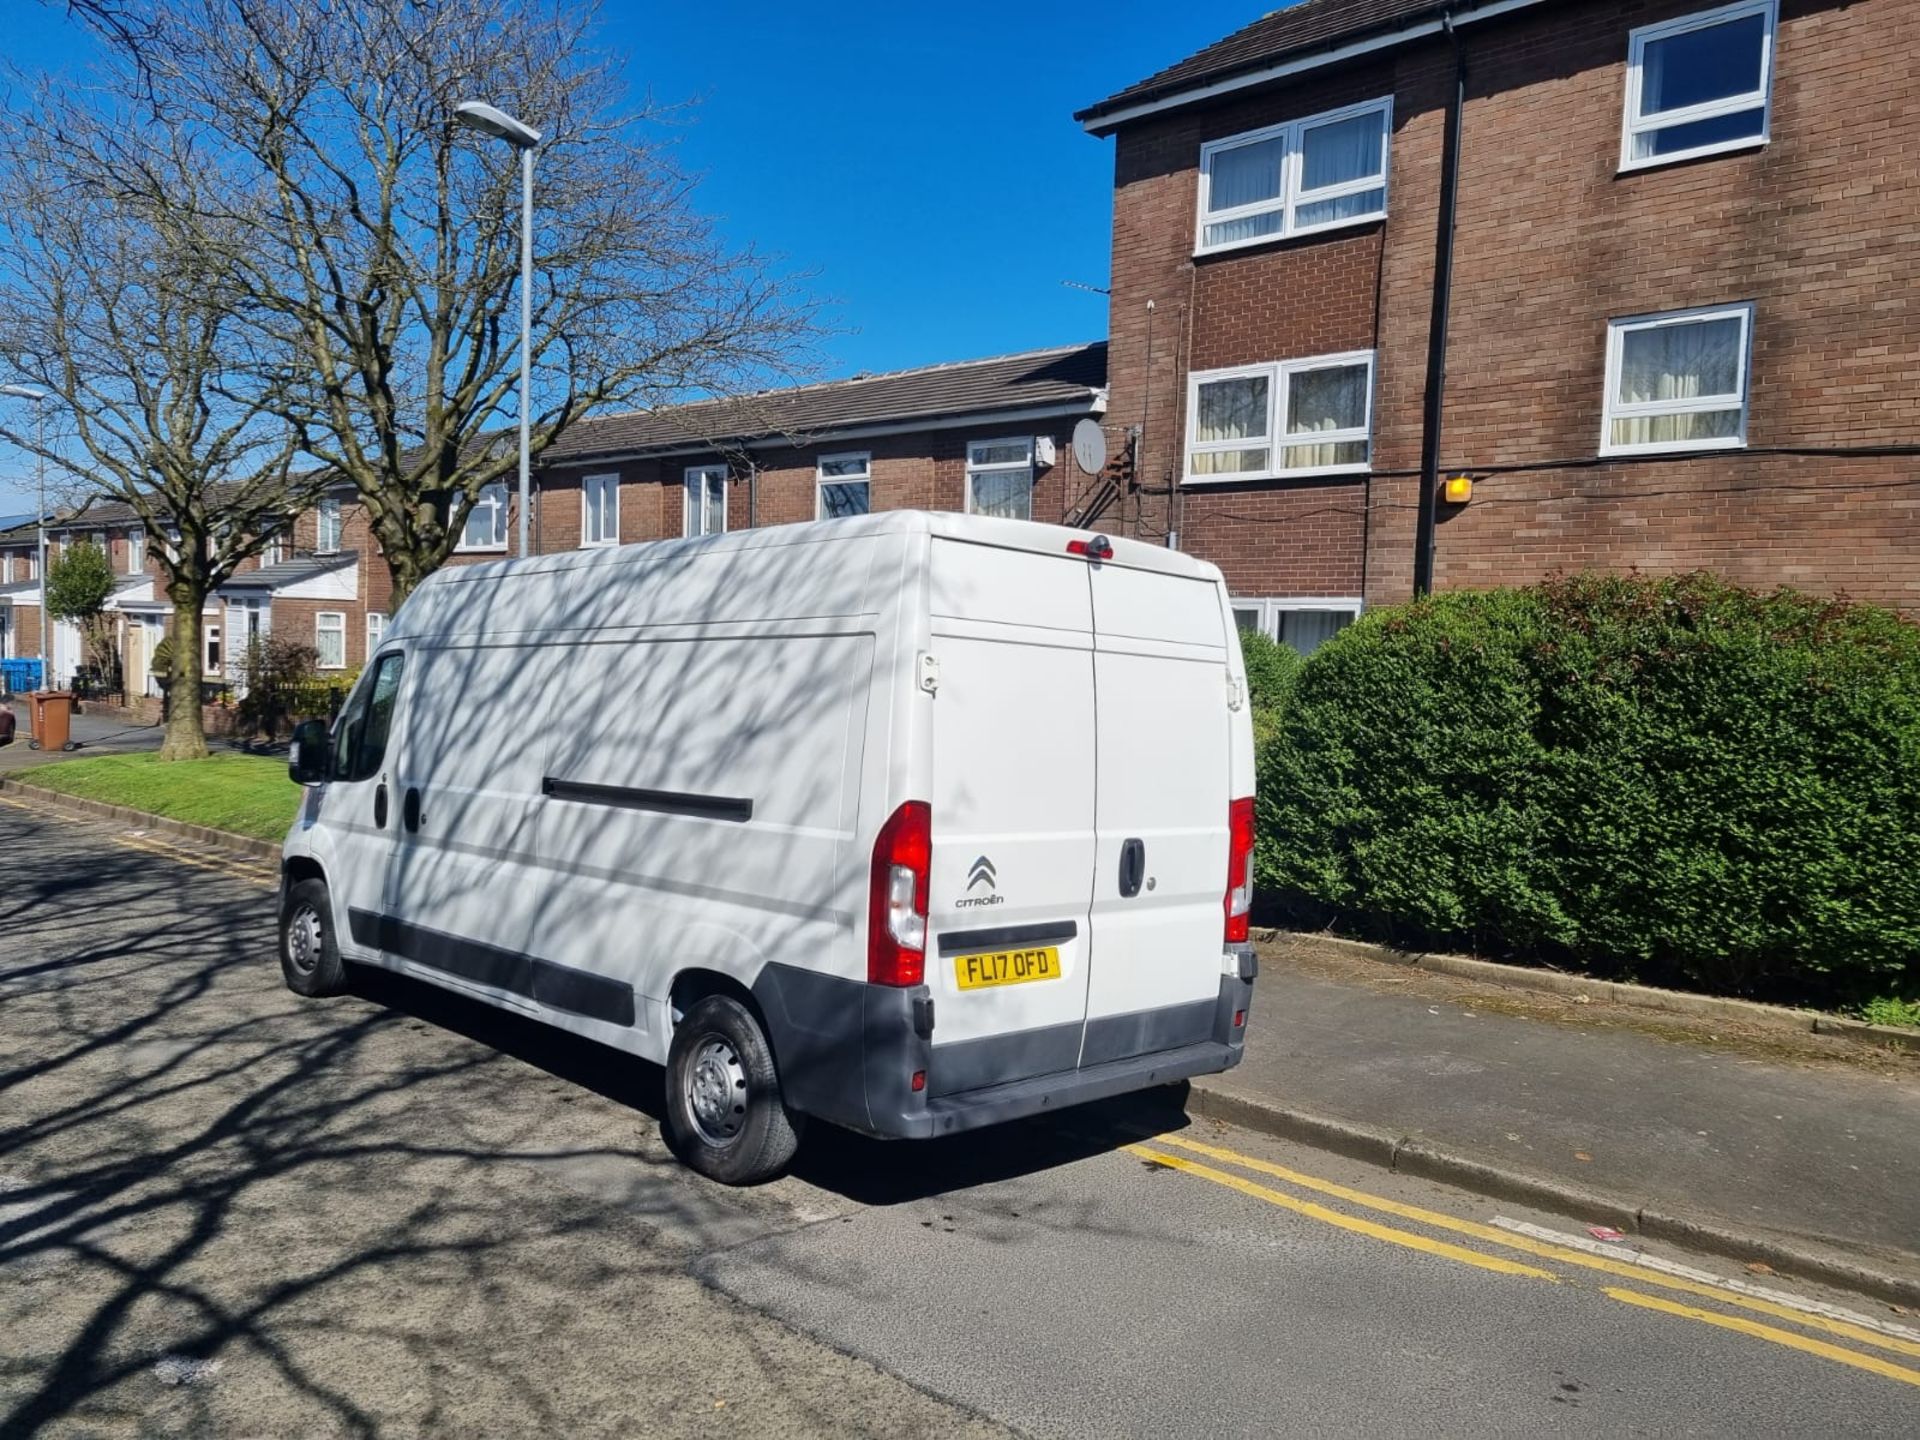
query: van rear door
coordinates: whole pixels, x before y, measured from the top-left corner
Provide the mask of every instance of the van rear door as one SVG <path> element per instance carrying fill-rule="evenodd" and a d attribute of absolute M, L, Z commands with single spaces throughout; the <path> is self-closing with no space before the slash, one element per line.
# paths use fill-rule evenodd
<path fill-rule="evenodd" d="M 1110 563 L 1090 565 L 1095 637 L 1097 784 L 1091 963 L 1083 1067 L 1204 1041 L 1212 1035 L 1221 979 L 1230 796 L 1230 718 L 1224 609 L 1214 581 L 1172 572 Z"/>
<path fill-rule="evenodd" d="M 937 538 L 931 540 L 930 593 L 932 652 L 938 662 L 931 781 L 932 851 L 926 979 L 936 1006 L 927 1092 L 937 1096 L 1076 1068 L 1086 1011 L 1090 881 L 1094 865 L 1093 640 L 1088 568 L 1082 560 Z"/>

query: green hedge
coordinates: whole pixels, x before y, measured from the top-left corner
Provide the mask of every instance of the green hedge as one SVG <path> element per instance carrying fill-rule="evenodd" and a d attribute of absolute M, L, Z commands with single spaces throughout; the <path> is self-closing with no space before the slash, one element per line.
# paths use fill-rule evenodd
<path fill-rule="evenodd" d="M 1331 924 L 1403 943 L 1445 946 L 1726 993 L 1831 1003 L 1916 991 L 1920 946 L 1920 630 L 1887 611 L 1783 591 L 1762 596 L 1698 574 L 1656 581 L 1589 575 L 1521 590 L 1453 594 L 1367 615 L 1328 641 L 1300 669 L 1268 723 L 1260 757 L 1258 876 L 1267 905 L 1295 923 Z"/>

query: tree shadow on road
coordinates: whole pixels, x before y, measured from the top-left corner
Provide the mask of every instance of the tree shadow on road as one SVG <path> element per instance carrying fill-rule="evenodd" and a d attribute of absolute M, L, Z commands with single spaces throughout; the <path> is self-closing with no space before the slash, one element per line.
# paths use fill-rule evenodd
<path fill-rule="evenodd" d="M 9 807 L 0 813 L 8 858 L 0 946 L 0 1271 L 0 1436 L 129 1421 L 158 1432 L 338 1433 L 512 1425 L 526 1431 L 605 1429 L 608 1364 L 622 1367 L 620 1428 L 634 1434 L 687 1428 L 675 1405 L 706 1384 L 671 1341 L 691 1306 L 720 1304 L 686 1273 L 691 1256 L 804 1224 L 782 1191 L 728 1192 L 677 1165 L 658 1142 L 662 1071 L 618 1052 L 397 975 L 362 974 L 355 995 L 317 1005 L 285 993 L 275 964 L 271 893 L 263 886 L 102 842 L 105 830 Z M 931 1144 L 879 1143 L 816 1126 L 795 1178 L 857 1204 L 896 1204 L 1046 1170 L 1126 1140 L 1137 1104 L 1076 1111 L 1074 1124 L 1028 1124 Z M 758 1386 L 796 1425 L 830 1431 L 820 1397 L 782 1382 L 774 1359 L 804 1342 L 748 1311 L 728 1311 L 722 1322 L 739 1340 L 714 1361 L 736 1393 Z M 167 1385 L 157 1373 L 194 1374 L 190 1361 L 222 1364 L 208 1383 Z M 611 1317 L 657 1343 L 615 1343 Z"/>

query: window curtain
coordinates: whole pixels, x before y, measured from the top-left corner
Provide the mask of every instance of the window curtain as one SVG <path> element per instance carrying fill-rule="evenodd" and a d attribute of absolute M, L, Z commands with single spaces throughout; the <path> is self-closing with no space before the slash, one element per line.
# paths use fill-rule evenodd
<path fill-rule="evenodd" d="M 1264 374 L 1204 382 L 1198 387 L 1195 439 L 1201 443 L 1243 440 L 1257 442 L 1252 448 L 1195 451 L 1190 458 L 1190 471 L 1195 474 L 1240 474 L 1263 471 L 1269 466 L 1268 434 L 1271 379 Z"/>
<path fill-rule="evenodd" d="M 1352 621 L 1352 613 L 1342 610 L 1282 610 L 1279 614 L 1279 640 L 1304 656 L 1311 653 Z"/>
<path fill-rule="evenodd" d="M 1289 376 L 1287 438 L 1319 431 L 1349 431 L 1365 428 L 1367 411 L 1367 371 L 1363 365 L 1301 371 Z M 1304 445 L 1289 443 L 1285 456 L 1285 469 L 1311 468 L 1366 461 L 1366 441 L 1347 440 Z"/>
<path fill-rule="evenodd" d="M 505 486 L 488 485 L 483 488 L 467 514 L 463 529 L 462 545 L 471 548 L 484 548 L 504 543 L 505 531 L 502 512 L 506 502 Z"/>
<path fill-rule="evenodd" d="M 973 513 L 1022 520 L 1031 519 L 1032 475 L 1031 467 L 974 472 L 971 476 Z"/>
<path fill-rule="evenodd" d="M 1284 139 L 1277 137 L 1214 152 L 1209 159 L 1208 212 L 1212 213 L 1280 198 L 1281 176 L 1285 152 Z M 1280 211 L 1276 210 L 1206 226 L 1205 242 L 1210 245 L 1223 244 L 1279 233 L 1285 220 Z"/>
<path fill-rule="evenodd" d="M 1317 189 L 1380 175 L 1384 116 L 1377 111 L 1310 128 L 1303 133 L 1300 189 L 1303 196 Z M 1310 226 L 1372 213 L 1381 208 L 1384 196 L 1379 188 L 1298 205 L 1295 217 L 1296 226 Z"/>
<path fill-rule="evenodd" d="M 689 537 L 722 533 L 725 529 L 725 499 L 726 471 L 717 469 L 710 471 L 696 471 L 686 479 L 686 515 L 685 534 Z"/>
<path fill-rule="evenodd" d="M 1622 338 L 1617 403 L 1627 405 L 1738 394 L 1740 321 L 1728 319 L 1686 324 L 1664 325 L 1625 332 Z M 1674 414 L 1614 419 L 1611 440 L 1618 445 L 1676 443 L 1737 435 L 1740 411 L 1736 400 L 1733 407 Z"/>

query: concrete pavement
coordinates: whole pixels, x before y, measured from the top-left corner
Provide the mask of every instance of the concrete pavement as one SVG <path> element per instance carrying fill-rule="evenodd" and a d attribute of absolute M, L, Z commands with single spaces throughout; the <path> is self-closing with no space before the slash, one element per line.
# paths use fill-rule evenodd
<path fill-rule="evenodd" d="M 1204 1084 L 1226 1095 L 1299 1110 L 1446 1150 L 1474 1162 L 1799 1244 L 1809 1243 L 1920 1279 L 1920 1055 L 1864 1052 L 1848 1039 L 1775 1034 L 1722 1019 L 1691 1022 L 1502 991 L 1370 962 L 1299 936 L 1267 946 L 1245 1063 Z"/>
<path fill-rule="evenodd" d="M 1210 1123 L 1191 1124 L 1164 1094 L 924 1146 L 883 1145 L 818 1130 L 792 1176 L 755 1192 L 719 1190 L 673 1164 L 659 1143 L 659 1072 L 397 977 L 370 977 L 353 998 L 298 1002 L 280 984 L 271 958 L 270 869 L 172 853 L 149 836 L 54 816 L 0 797 L 0 1434 L 998 1434 L 1002 1422 L 1039 1435 L 1530 1434 L 1553 1430 L 1905 1434 L 1920 1393 L 1920 1330 L 1898 1335 L 1886 1307 L 1799 1285 L 1770 1300 L 1637 1267 L 1628 1248 L 1583 1255 L 1577 1226 Z M 1575 1233 L 1548 1245 L 1507 1226 Z M 1792 1307 L 1836 1302 L 1854 1319 Z"/>

